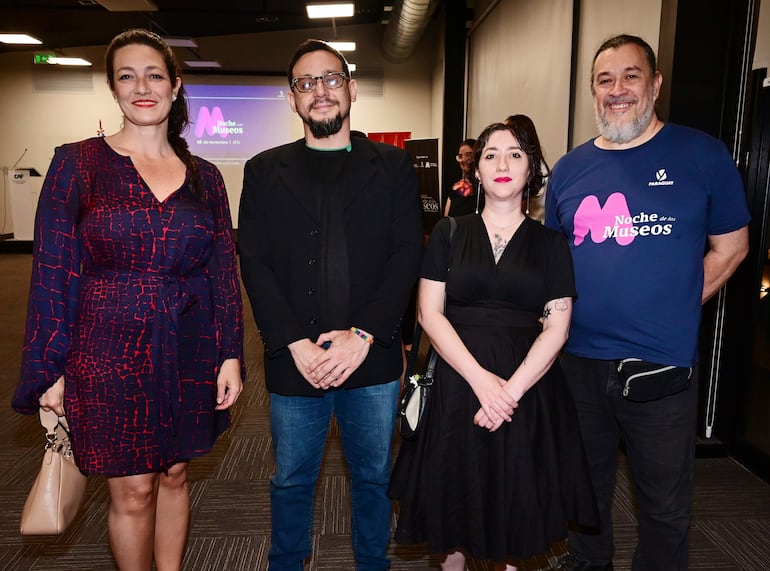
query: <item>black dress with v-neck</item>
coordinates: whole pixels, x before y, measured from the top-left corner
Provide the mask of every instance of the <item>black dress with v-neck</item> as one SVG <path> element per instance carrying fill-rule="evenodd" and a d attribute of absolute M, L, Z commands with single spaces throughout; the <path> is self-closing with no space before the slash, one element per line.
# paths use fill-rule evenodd
<path fill-rule="evenodd" d="M 399 543 L 429 543 L 431 551 L 443 553 L 460 548 L 475 557 L 501 561 L 546 552 L 552 542 L 565 538 L 568 520 L 587 527 L 597 525 L 597 514 L 572 396 L 557 363 L 521 399 L 511 422 L 492 433 L 472 423 L 480 405 L 469 384 L 441 359 L 423 430 L 416 441 L 403 442 L 393 472 L 389 494 L 401 502 L 396 539 Z M 446 283 L 446 315 L 465 344 L 480 364 L 503 378 L 509 378 L 522 361 L 542 328 L 539 319 L 546 301 L 576 295 L 569 248 L 563 236 L 527 218 L 513 235 L 497 264 L 481 215 L 456 217 L 457 227 L 450 243 L 448 218 L 439 222 L 433 232 L 424 260 L 421 277 Z"/>

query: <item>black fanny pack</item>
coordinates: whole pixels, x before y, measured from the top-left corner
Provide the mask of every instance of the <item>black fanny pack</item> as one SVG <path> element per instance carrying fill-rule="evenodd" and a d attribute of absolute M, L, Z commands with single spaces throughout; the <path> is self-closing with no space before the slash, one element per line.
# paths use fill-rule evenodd
<path fill-rule="evenodd" d="M 626 358 L 616 362 L 620 380 L 623 385 L 623 396 L 630 401 L 639 402 L 654 401 L 686 390 L 690 386 L 693 368 L 658 364 L 636 358 Z"/>

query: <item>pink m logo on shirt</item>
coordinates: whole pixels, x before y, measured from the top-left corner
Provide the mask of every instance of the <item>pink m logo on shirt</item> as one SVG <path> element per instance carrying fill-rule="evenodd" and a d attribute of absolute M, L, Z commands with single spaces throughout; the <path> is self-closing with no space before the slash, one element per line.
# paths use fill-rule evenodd
<path fill-rule="evenodd" d="M 624 246 L 630 244 L 636 237 L 630 233 L 618 232 L 619 228 L 629 228 L 633 226 L 625 196 L 621 193 L 613 193 L 607 199 L 603 208 L 597 197 L 592 195 L 585 197 L 576 211 L 574 217 L 574 245 L 579 246 L 590 231 L 593 243 L 600 243 L 609 238 L 614 238 L 618 244 Z"/>
<path fill-rule="evenodd" d="M 223 138 L 227 137 L 228 131 L 220 127 L 226 123 L 220 107 L 214 106 L 210 112 L 207 106 L 201 106 L 199 111 L 197 120 L 195 123 L 195 137 L 201 137 L 205 131 L 210 136 L 218 133 Z"/>

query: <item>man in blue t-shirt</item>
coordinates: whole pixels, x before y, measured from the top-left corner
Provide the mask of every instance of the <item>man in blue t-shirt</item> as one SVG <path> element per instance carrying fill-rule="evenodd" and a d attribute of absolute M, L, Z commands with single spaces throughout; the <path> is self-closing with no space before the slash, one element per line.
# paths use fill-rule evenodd
<path fill-rule="evenodd" d="M 599 533 L 569 533 L 569 552 L 554 569 L 612 570 L 613 545 L 611 511 L 618 443 L 621 432 L 626 440 L 639 516 L 639 541 L 634 555 L 633 570 L 687 570 L 697 411 L 697 346 L 702 304 L 719 290 L 747 253 L 749 215 L 740 176 L 725 146 L 705 133 L 660 121 L 653 110 L 662 81 L 652 48 L 641 38 L 621 34 L 606 41 L 595 54 L 591 79 L 599 137 L 572 150 L 554 166 L 546 198 L 546 224 L 567 235 L 573 258 L 578 297 L 574 307 L 571 332 L 561 360 L 575 399 L 601 518 Z M 630 358 L 643 360 L 634 364 L 644 373 L 667 368 L 664 373 L 642 375 L 644 385 L 631 383 L 618 368 L 619 361 Z"/>

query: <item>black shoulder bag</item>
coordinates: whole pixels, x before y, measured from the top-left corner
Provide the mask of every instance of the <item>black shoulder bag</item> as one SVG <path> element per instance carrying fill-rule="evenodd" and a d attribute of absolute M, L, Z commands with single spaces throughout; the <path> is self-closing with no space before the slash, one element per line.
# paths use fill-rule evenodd
<path fill-rule="evenodd" d="M 433 347 L 429 345 L 425 359 L 422 363 L 422 368 L 418 364 L 421 340 L 423 331 L 421 325 L 417 324 L 413 339 L 413 348 L 408 360 L 405 375 L 404 388 L 399 408 L 400 431 L 401 437 L 408 440 L 416 437 L 421 426 L 425 409 L 430 397 L 438 355 Z M 450 244 L 456 228 L 456 222 L 453 217 L 449 217 L 450 223 Z"/>

